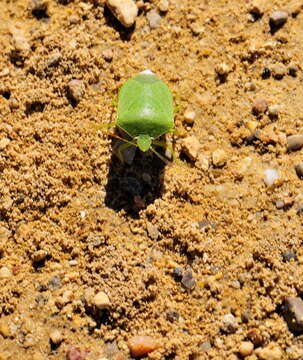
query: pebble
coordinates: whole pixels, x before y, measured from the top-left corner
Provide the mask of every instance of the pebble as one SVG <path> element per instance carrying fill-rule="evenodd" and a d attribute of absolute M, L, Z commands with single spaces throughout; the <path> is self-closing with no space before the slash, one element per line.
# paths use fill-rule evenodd
<path fill-rule="evenodd" d="M 58 345 L 63 341 L 63 336 L 61 332 L 57 329 L 56 329 L 52 331 L 51 330 L 50 336 L 49 334 L 50 338 L 50 339 L 53 344 Z"/>
<path fill-rule="evenodd" d="M 295 169 L 297 176 L 301 179 L 303 179 L 303 162 L 298 163 L 295 167 Z"/>
<path fill-rule="evenodd" d="M 291 261 L 293 258 L 295 261 L 296 257 L 296 256 L 295 252 L 291 251 L 285 251 L 287 252 L 283 252 L 282 255 L 283 260 L 287 262 Z"/>
<path fill-rule="evenodd" d="M 212 154 L 212 162 L 214 166 L 218 167 L 222 167 L 226 164 L 227 160 L 227 156 L 226 152 L 222 149 L 216 149 Z"/>
<path fill-rule="evenodd" d="M 0 279 L 4 279 L 12 277 L 13 274 L 12 273 L 10 269 L 4 266 L 0 268 Z"/>
<path fill-rule="evenodd" d="M 275 204 L 277 209 L 283 209 L 285 205 L 284 201 L 282 200 L 277 200 Z"/>
<path fill-rule="evenodd" d="M 280 348 L 277 344 L 273 343 L 269 343 L 266 347 L 256 349 L 255 352 L 260 360 L 278 360 L 282 359 L 283 354 Z"/>
<path fill-rule="evenodd" d="M 62 282 L 60 276 L 55 275 L 55 276 L 52 277 L 48 282 L 48 286 L 52 289 L 56 289 L 61 287 L 62 286 Z"/>
<path fill-rule="evenodd" d="M 286 322 L 290 330 L 295 333 L 303 331 L 303 301 L 301 298 L 297 297 L 287 297 L 284 303 L 283 310 L 283 315 Z"/>
<path fill-rule="evenodd" d="M 7 321 L 3 320 L 0 323 L 0 335 L 1 335 L 5 338 L 7 338 L 11 336 L 12 335 L 8 324 Z"/>
<path fill-rule="evenodd" d="M 9 144 L 11 141 L 9 138 L 5 137 L 1 139 L 0 142 L 0 150 L 4 150 Z"/>
<path fill-rule="evenodd" d="M 303 135 L 301 134 L 295 134 L 297 135 L 292 135 L 287 137 L 287 150 L 289 151 L 293 151 L 300 150 L 303 146 Z"/>
<path fill-rule="evenodd" d="M 195 288 L 196 284 L 196 279 L 193 277 L 192 270 L 190 267 L 189 269 L 185 270 L 182 277 L 181 282 L 181 283 L 185 288 L 189 290 L 193 290 Z"/>
<path fill-rule="evenodd" d="M 132 356 L 135 357 L 139 357 L 144 356 L 160 347 L 159 344 L 153 337 L 144 335 L 138 335 L 131 337 L 128 342 L 129 349 Z"/>
<path fill-rule="evenodd" d="M 85 88 L 84 84 L 82 80 L 74 79 L 72 79 L 68 84 L 68 94 L 74 101 L 79 102 L 82 98 L 84 94 Z"/>
<path fill-rule="evenodd" d="M 67 354 L 67 360 L 85 360 L 85 358 L 83 354 L 77 347 L 73 346 L 72 346 L 68 349 Z"/>
<path fill-rule="evenodd" d="M 109 62 L 112 61 L 113 57 L 113 51 L 109 48 L 107 49 L 106 49 L 102 51 L 102 55 L 105 60 Z"/>
<path fill-rule="evenodd" d="M 254 115 L 259 115 L 266 112 L 268 108 L 268 105 L 266 100 L 262 98 L 259 98 L 255 100 L 252 106 L 252 111 Z"/>
<path fill-rule="evenodd" d="M 160 234 L 158 228 L 154 225 L 150 223 L 147 223 L 147 232 L 149 237 L 153 240 L 157 240 Z"/>
<path fill-rule="evenodd" d="M 158 7 L 161 12 L 167 12 L 169 9 L 169 1 L 167 0 L 160 0 L 159 4 L 158 2 Z"/>
<path fill-rule="evenodd" d="M 54 67 L 58 65 L 62 57 L 62 54 L 57 50 L 52 54 L 50 55 L 46 63 L 46 67 Z"/>
<path fill-rule="evenodd" d="M 224 315 L 222 319 L 221 329 L 227 333 L 233 333 L 237 330 L 238 324 L 236 318 L 230 313 L 225 315 Z"/>
<path fill-rule="evenodd" d="M 46 0 L 31 0 L 29 4 L 29 10 L 33 12 L 46 12 L 48 3 L 47 2 Z"/>
<path fill-rule="evenodd" d="M 248 341 L 242 341 L 239 347 L 239 352 L 241 356 L 245 357 L 251 355 L 254 349 L 254 344 L 252 342 Z"/>
<path fill-rule="evenodd" d="M 151 29 L 155 29 L 159 27 L 161 24 L 161 17 L 155 10 L 151 10 L 151 11 L 147 13 L 146 17 L 149 23 L 149 25 Z"/>
<path fill-rule="evenodd" d="M 183 268 L 177 267 L 173 269 L 173 275 L 175 279 L 175 280 L 180 281 L 181 281 L 183 274 L 183 270 L 181 269 Z"/>
<path fill-rule="evenodd" d="M 279 27 L 283 26 L 286 22 L 288 18 L 288 13 L 287 11 L 279 10 L 278 11 L 274 11 L 270 16 L 270 26 L 273 27 Z"/>
<path fill-rule="evenodd" d="M 197 168 L 203 170 L 203 171 L 207 171 L 209 168 L 209 159 L 207 155 L 200 153 L 198 156 L 196 161 L 195 164 Z"/>
<path fill-rule="evenodd" d="M 268 114 L 270 118 L 277 118 L 281 109 L 281 106 L 276 104 L 269 106 L 268 109 Z"/>
<path fill-rule="evenodd" d="M 31 256 L 32 261 L 35 263 L 43 261 L 47 256 L 48 255 L 47 251 L 43 250 L 40 249 L 40 250 L 34 252 Z"/>
<path fill-rule="evenodd" d="M 253 328 L 248 332 L 247 336 L 250 341 L 256 346 L 260 346 L 263 342 L 264 340 L 262 335 L 259 330 L 260 329 L 254 328 Z"/>
<path fill-rule="evenodd" d="M 210 342 L 203 342 L 199 347 L 201 351 L 206 352 L 212 348 L 212 346 Z"/>
<path fill-rule="evenodd" d="M 196 136 L 192 135 L 193 136 L 186 137 L 182 142 L 182 149 L 189 158 L 194 161 L 197 159 L 199 152 L 200 148 L 201 150 L 201 145 L 199 141 Z"/>
<path fill-rule="evenodd" d="M 278 180 L 279 179 L 279 175 L 277 170 L 275 169 L 269 168 L 264 170 L 264 181 L 267 186 L 270 186 L 274 184 L 274 182 Z"/>
<path fill-rule="evenodd" d="M 138 8 L 136 4 L 133 0 L 107 0 L 106 3 L 109 8 L 113 14 L 120 22 L 120 23 L 126 27 L 131 27 L 134 23 L 138 14 Z"/>
<path fill-rule="evenodd" d="M 280 63 L 275 63 L 277 64 L 274 64 L 269 67 L 272 74 L 274 78 L 278 79 L 279 80 L 283 78 L 287 73 L 287 69 L 285 65 Z"/>
<path fill-rule="evenodd" d="M 92 302 L 94 306 L 98 309 L 107 309 L 109 308 L 111 304 L 108 296 L 106 293 L 101 291 L 102 292 L 98 292 L 93 298 Z"/>
<path fill-rule="evenodd" d="M 224 63 L 219 63 L 221 64 L 216 65 L 215 70 L 217 74 L 221 76 L 225 76 L 231 71 L 229 66 L 228 65 Z"/>
<path fill-rule="evenodd" d="M 172 309 L 168 309 L 166 313 L 166 316 L 168 320 L 172 322 L 177 321 L 178 321 L 180 316 L 178 312 L 176 310 Z"/>
<path fill-rule="evenodd" d="M 194 122 L 196 117 L 196 113 L 195 111 L 191 109 L 187 109 L 184 114 L 184 119 L 186 123 L 192 125 Z"/>

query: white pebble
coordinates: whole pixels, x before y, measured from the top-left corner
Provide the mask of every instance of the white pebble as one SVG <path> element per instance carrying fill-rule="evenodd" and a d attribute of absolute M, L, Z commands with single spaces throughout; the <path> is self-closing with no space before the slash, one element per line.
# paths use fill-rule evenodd
<path fill-rule="evenodd" d="M 134 23 L 136 19 L 138 12 L 138 8 L 136 4 L 133 0 L 107 0 L 107 5 L 110 9 L 115 17 L 126 27 L 131 27 Z"/>
<path fill-rule="evenodd" d="M 106 293 L 105 293 L 101 291 L 96 294 L 93 299 L 93 304 L 97 307 L 95 308 L 102 309 L 106 309 L 110 307 L 110 301 Z"/>
<path fill-rule="evenodd" d="M 274 184 L 274 182 L 278 180 L 279 179 L 279 175 L 277 170 L 275 169 L 271 169 L 269 168 L 264 170 L 264 181 L 267 186 L 270 186 Z"/>
<path fill-rule="evenodd" d="M 10 269 L 6 267 L 1 267 L 0 270 L 0 279 L 10 278 L 12 275 L 12 273 Z"/>

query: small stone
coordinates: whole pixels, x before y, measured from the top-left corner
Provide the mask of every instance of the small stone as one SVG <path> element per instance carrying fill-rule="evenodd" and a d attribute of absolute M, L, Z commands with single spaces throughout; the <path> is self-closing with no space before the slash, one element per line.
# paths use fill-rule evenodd
<path fill-rule="evenodd" d="M 287 252 L 283 252 L 282 254 L 283 260 L 286 262 L 290 262 L 288 261 L 294 260 L 296 259 L 296 255 L 295 252 L 291 251 L 285 251 Z"/>
<path fill-rule="evenodd" d="M 9 75 L 10 71 L 9 68 L 4 68 L 0 73 L 0 77 L 3 77 Z"/>
<path fill-rule="evenodd" d="M 275 63 L 277 64 L 274 64 L 269 67 L 272 74 L 274 78 L 279 79 L 279 80 L 283 78 L 286 74 L 287 73 L 287 69 L 285 65 L 280 63 Z"/>
<path fill-rule="evenodd" d="M 128 344 L 130 351 L 131 355 L 134 357 L 140 357 L 144 356 L 160 347 L 159 344 L 153 337 L 144 335 L 136 335 L 129 339 Z"/>
<path fill-rule="evenodd" d="M 32 261 L 35 263 L 41 262 L 45 260 L 48 254 L 47 251 L 43 250 L 40 249 L 40 250 L 34 252 L 31 256 Z"/>
<path fill-rule="evenodd" d="M 303 135 L 299 134 L 295 134 L 297 135 L 292 135 L 287 137 L 287 150 L 289 151 L 293 151 L 300 150 L 303 146 Z"/>
<path fill-rule="evenodd" d="M 107 49 L 106 49 L 102 51 L 102 55 L 105 60 L 109 62 L 112 61 L 113 57 L 113 51 L 109 48 Z"/>
<path fill-rule="evenodd" d="M 249 129 L 251 133 L 254 133 L 258 126 L 258 122 L 256 121 L 249 120 L 246 124 L 247 128 Z"/>
<path fill-rule="evenodd" d="M 61 278 L 58 276 L 56 275 L 52 277 L 48 282 L 48 286 L 52 289 L 56 289 L 61 287 L 62 285 Z"/>
<path fill-rule="evenodd" d="M 0 268 L 0 279 L 2 279 L 11 278 L 13 275 L 10 269 L 4 266 Z"/>
<path fill-rule="evenodd" d="M 149 25 L 151 29 L 155 29 L 159 27 L 161 23 L 161 16 L 154 10 L 152 10 L 147 13 L 146 17 L 149 23 Z"/>
<path fill-rule="evenodd" d="M 192 135 L 193 136 L 186 137 L 182 142 L 182 149 L 189 158 L 194 161 L 197 159 L 199 151 L 201 147 L 201 145 L 199 141 L 196 136 Z"/>
<path fill-rule="evenodd" d="M 98 292 L 93 298 L 92 302 L 94 306 L 98 309 L 107 309 L 109 308 L 111 304 L 109 298 L 106 293 L 102 292 Z"/>
<path fill-rule="evenodd" d="M 7 338 L 11 336 L 12 335 L 7 321 L 3 320 L 1 320 L 0 325 L 0 335 L 1 335 L 5 338 Z"/>
<path fill-rule="evenodd" d="M 245 357 L 251 355 L 254 349 L 254 344 L 252 342 L 248 341 L 242 341 L 239 347 L 239 352 L 241 356 Z"/>
<path fill-rule="evenodd" d="M 58 65 L 62 57 L 62 54 L 57 50 L 49 56 L 48 61 L 47 59 L 46 67 L 54 67 Z"/>
<path fill-rule="evenodd" d="M 197 168 L 203 170 L 203 171 L 207 171 L 209 168 L 209 159 L 207 155 L 200 153 L 200 155 L 199 153 L 196 161 L 195 164 Z"/>
<path fill-rule="evenodd" d="M 270 186 L 273 185 L 279 178 L 278 170 L 269 168 L 264 170 L 264 181 L 267 186 Z"/>
<path fill-rule="evenodd" d="M 178 267 L 177 267 L 173 269 L 173 274 L 174 278 L 178 281 L 181 281 L 183 273 L 183 272 L 182 268 Z"/>
<path fill-rule="evenodd" d="M 269 117 L 273 119 L 278 117 L 279 113 L 281 109 L 281 106 L 276 104 L 274 105 L 272 105 L 268 107 L 268 113 Z"/>
<path fill-rule="evenodd" d="M 262 345 L 264 340 L 263 337 L 260 332 L 259 329 L 255 328 L 253 328 L 248 332 L 247 336 L 250 341 L 256 346 L 258 346 Z"/>
<path fill-rule="evenodd" d="M 4 150 L 9 144 L 11 140 L 8 138 L 7 137 L 3 137 L 0 141 L 0 150 Z"/>
<path fill-rule="evenodd" d="M 176 310 L 172 309 L 168 309 L 166 313 L 166 316 L 168 320 L 172 322 L 177 321 L 178 321 L 180 316 L 178 312 Z"/>
<path fill-rule="evenodd" d="M 259 98 L 255 100 L 252 106 L 252 111 L 254 115 L 259 115 L 266 112 L 268 108 L 268 105 L 266 100 L 262 98 Z"/>
<path fill-rule="evenodd" d="M 273 343 L 269 343 L 266 347 L 256 349 L 255 352 L 260 360 L 281 360 L 283 355 L 281 350 L 279 346 L 277 344 Z"/>
<path fill-rule="evenodd" d="M 303 179 L 303 162 L 298 163 L 295 167 L 295 169 L 297 176 L 301 179 Z"/>
<path fill-rule="evenodd" d="M 151 239 L 156 240 L 157 240 L 159 236 L 159 232 L 158 228 L 154 225 L 150 223 L 147 224 L 147 229 L 148 235 Z"/>
<path fill-rule="evenodd" d="M 283 308 L 283 315 L 286 322 L 290 330 L 295 333 L 303 331 L 303 301 L 301 298 L 297 297 L 290 297 L 285 300 Z"/>
<path fill-rule="evenodd" d="M 212 348 L 212 346 L 210 342 L 203 342 L 203 343 L 199 345 L 200 350 L 204 352 L 206 352 Z"/>
<path fill-rule="evenodd" d="M 227 333 L 233 333 L 237 330 L 238 324 L 235 317 L 230 313 L 225 315 L 224 315 L 222 320 L 221 329 Z"/>
<path fill-rule="evenodd" d="M 85 356 L 83 354 L 80 350 L 80 349 L 74 346 L 72 346 L 68 349 L 67 354 L 67 360 L 85 360 Z"/>
<path fill-rule="evenodd" d="M 216 149 L 212 154 L 212 162 L 214 166 L 218 167 L 222 167 L 226 164 L 227 160 L 227 156 L 226 152 L 222 149 Z"/>
<path fill-rule="evenodd" d="M 63 336 L 61 332 L 59 330 L 55 329 L 56 330 L 51 331 L 50 336 L 49 334 L 50 338 L 50 339 L 53 344 L 58 345 L 63 341 Z"/>
<path fill-rule="evenodd" d="M 40 13 L 46 12 L 47 10 L 47 5 L 48 5 L 46 0 L 31 0 L 28 7 L 30 11 L 34 14 L 36 13 L 38 15 Z"/>
<path fill-rule="evenodd" d="M 229 66 L 228 65 L 224 63 L 219 63 L 221 64 L 216 65 L 215 70 L 217 74 L 221 76 L 225 76 L 231 71 Z"/>
<path fill-rule="evenodd" d="M 84 84 L 82 80 L 72 79 L 74 80 L 69 81 L 68 86 L 68 94 L 70 98 L 78 103 L 82 98 L 84 94 L 85 88 Z"/>
<path fill-rule="evenodd" d="M 283 209 L 285 205 L 285 202 L 282 200 L 277 200 L 275 204 L 277 209 Z"/>
<path fill-rule="evenodd" d="M 159 4 L 158 2 L 158 7 L 161 12 L 167 12 L 169 9 L 169 1 L 167 0 L 160 0 Z"/>
<path fill-rule="evenodd" d="M 287 11 L 277 10 L 279 11 L 274 11 L 270 16 L 270 26 L 275 28 L 280 27 L 284 25 L 288 18 L 288 13 Z"/>
<path fill-rule="evenodd" d="M 121 23 L 123 25 L 126 27 L 131 27 L 134 23 L 138 14 L 138 8 L 136 4 L 133 0 L 107 0 L 106 3 L 109 8 L 113 14 Z"/>
<path fill-rule="evenodd" d="M 184 114 L 184 119 L 186 123 L 192 125 L 194 123 L 196 116 L 196 112 L 194 110 L 188 109 L 187 109 Z"/>
<path fill-rule="evenodd" d="M 196 284 L 196 280 L 193 276 L 191 267 L 185 271 L 184 272 L 182 277 L 181 282 L 184 287 L 189 290 L 193 290 L 195 288 Z"/>

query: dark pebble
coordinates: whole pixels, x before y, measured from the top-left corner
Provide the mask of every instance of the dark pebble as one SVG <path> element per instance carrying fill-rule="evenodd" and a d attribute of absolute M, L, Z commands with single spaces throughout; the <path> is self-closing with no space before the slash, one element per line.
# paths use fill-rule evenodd
<path fill-rule="evenodd" d="M 303 179 L 303 162 L 298 163 L 295 167 L 295 169 L 297 176 L 301 179 Z"/>
<path fill-rule="evenodd" d="M 296 134 L 287 137 L 287 150 L 289 151 L 293 151 L 300 150 L 303 146 L 303 135 L 301 134 Z"/>
<path fill-rule="evenodd" d="M 181 281 L 183 273 L 183 272 L 182 268 L 176 267 L 178 268 L 174 268 L 173 270 L 173 274 L 174 278 L 178 281 Z"/>
<path fill-rule="evenodd" d="M 60 288 L 62 285 L 61 278 L 58 276 L 54 276 L 49 280 L 48 284 L 49 288 L 54 289 Z"/>

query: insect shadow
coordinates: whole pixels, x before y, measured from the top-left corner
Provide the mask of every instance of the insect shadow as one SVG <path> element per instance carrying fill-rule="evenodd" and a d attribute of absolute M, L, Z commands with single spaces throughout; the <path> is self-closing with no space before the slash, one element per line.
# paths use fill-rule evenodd
<path fill-rule="evenodd" d="M 139 211 L 145 209 L 148 205 L 153 203 L 156 199 L 160 197 L 163 189 L 163 182 L 164 172 L 166 164 L 151 151 L 143 152 L 138 149 L 132 148 L 131 152 L 135 151 L 135 155 L 131 164 L 123 163 L 119 160 L 113 151 L 110 160 L 107 183 L 105 187 L 106 194 L 105 199 L 105 205 L 116 211 L 124 210 L 128 216 L 135 218 L 139 218 Z M 111 143 L 113 149 L 119 147 L 119 141 L 113 137 Z"/>

